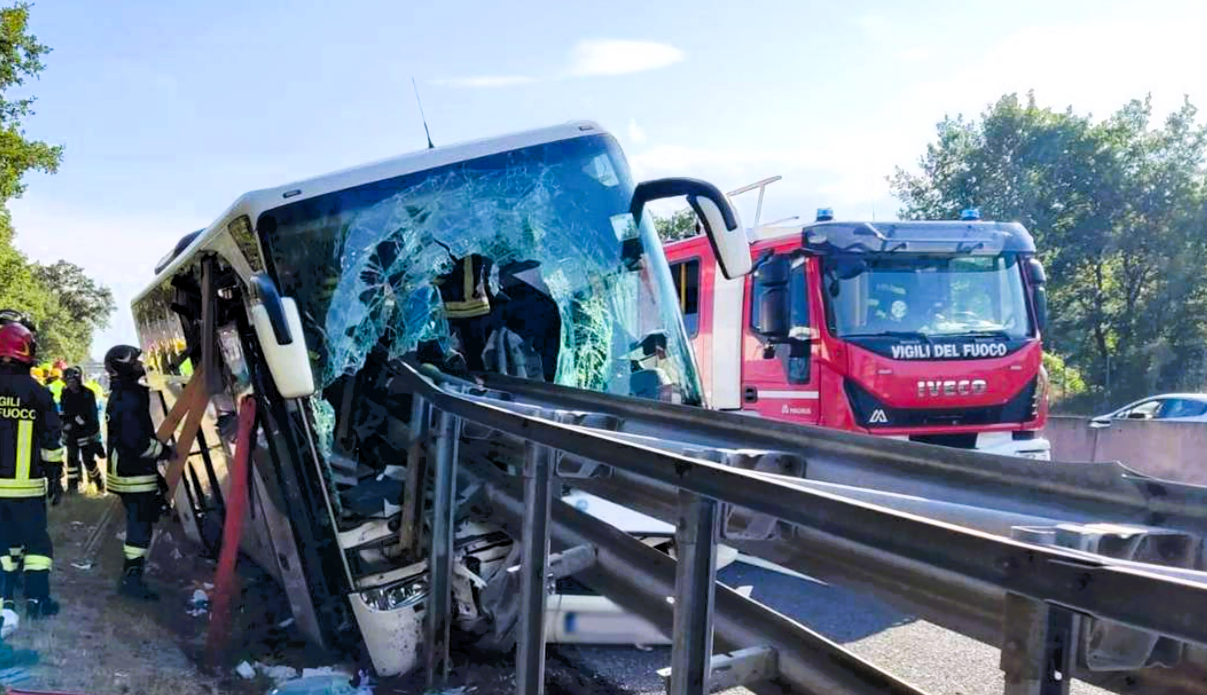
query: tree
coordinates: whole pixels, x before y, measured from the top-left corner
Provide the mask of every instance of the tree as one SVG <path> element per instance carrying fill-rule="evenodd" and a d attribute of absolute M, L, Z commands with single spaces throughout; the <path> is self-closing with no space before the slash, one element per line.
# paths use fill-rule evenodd
<path fill-rule="evenodd" d="M 1197 110 L 1188 100 L 1162 124 L 1153 125 L 1150 101 L 1132 101 L 1104 121 L 1038 107 L 1032 94 L 1024 100 L 1013 94 L 1001 98 L 977 120 L 947 119 L 938 124 L 937 141 L 929 145 L 915 172 L 898 168 L 889 182 L 902 203 L 902 217 L 951 219 L 964 207 L 979 207 L 985 218 L 1020 221 L 1032 232 L 1050 278 L 1051 319 L 1044 342 L 1064 355 L 1069 365 L 1084 376 L 1094 399 L 1118 402 L 1159 390 L 1202 387 L 1207 379 L 1207 280 L 1202 260 L 1207 249 L 1207 174 L 1204 169 L 1207 129 L 1197 123 Z"/>
<path fill-rule="evenodd" d="M 9 97 L 12 88 L 24 85 L 27 80 L 35 77 L 45 68 L 41 58 L 51 50 L 28 32 L 30 4 L 20 3 L 12 7 L 0 9 L 0 201 L 5 202 L 22 194 L 24 190 L 23 175 L 30 170 L 55 173 L 62 158 L 63 147 L 26 139 L 23 129 L 23 121 L 33 113 L 34 96 L 15 99 Z"/>
<path fill-rule="evenodd" d="M 47 315 L 38 329 L 44 336 L 47 351 L 76 361 L 87 355 L 94 333 L 105 328 L 116 307 L 111 291 L 88 277 L 80 266 L 61 260 L 48 266 L 33 265 L 32 269 L 34 278 L 38 281 L 50 300 L 45 310 Z"/>
<path fill-rule="evenodd" d="M 695 236 L 701 233 L 694 212 L 690 208 L 685 208 L 674 213 L 668 217 L 655 215 L 654 220 L 655 228 L 663 242 L 670 242 Z"/>
<path fill-rule="evenodd" d="M 25 192 L 24 175 L 32 170 L 55 174 L 62 157 L 63 147 L 26 138 L 23 128 L 25 120 L 33 114 L 35 99 L 31 96 L 12 99 L 12 88 L 23 86 L 44 69 L 42 58 L 50 50 L 28 31 L 30 4 L 21 3 L 0 10 L 0 206 L 0 267 L 0 308 L 16 308 L 30 313 L 38 324 L 40 349 L 44 357 L 61 357 L 74 361 L 86 358 L 93 333 L 105 326 L 115 307 L 110 291 L 86 276 L 78 266 L 62 261 L 46 266 L 33 264 L 13 246 L 14 232 L 6 203 Z"/>

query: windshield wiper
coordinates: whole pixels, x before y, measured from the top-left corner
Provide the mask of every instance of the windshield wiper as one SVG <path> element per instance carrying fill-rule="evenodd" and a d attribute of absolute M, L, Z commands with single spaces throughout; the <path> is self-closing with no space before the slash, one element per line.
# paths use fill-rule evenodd
<path fill-rule="evenodd" d="M 999 337 L 1005 339 L 1010 339 L 1013 337 L 1009 332 L 1004 329 L 975 329 L 973 330 L 965 331 L 964 334 L 980 337 Z"/>
<path fill-rule="evenodd" d="M 928 344 L 932 343 L 931 336 L 923 332 L 917 331 L 906 331 L 889 330 L 874 333 L 848 334 L 841 337 L 846 338 L 888 337 L 908 339 L 918 339 Z"/>

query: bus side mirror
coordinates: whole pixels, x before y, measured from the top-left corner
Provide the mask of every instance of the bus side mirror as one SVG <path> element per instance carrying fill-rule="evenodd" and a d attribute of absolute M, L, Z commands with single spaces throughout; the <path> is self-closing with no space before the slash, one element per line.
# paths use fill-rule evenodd
<path fill-rule="evenodd" d="M 273 380 L 281 396 L 288 399 L 301 398 L 312 395 L 316 389 L 303 334 L 301 317 L 294 299 L 280 296 L 273 281 L 265 275 L 257 274 L 252 280 L 260 301 L 251 307 L 251 321 Z"/>
<path fill-rule="evenodd" d="M 1032 290 L 1032 296 L 1035 313 L 1036 328 L 1042 332 L 1046 327 L 1048 306 L 1046 290 L 1046 274 L 1039 260 L 1033 257 L 1027 260 L 1027 272 Z"/>
<path fill-rule="evenodd" d="M 730 280 L 750 274 L 752 267 L 749 244 L 737 213 L 726 196 L 712 184 L 700 180 L 687 178 L 666 178 L 641 183 L 636 186 L 630 208 L 634 221 L 639 224 L 646 204 L 655 200 L 684 196 L 703 226 L 723 275 Z"/>

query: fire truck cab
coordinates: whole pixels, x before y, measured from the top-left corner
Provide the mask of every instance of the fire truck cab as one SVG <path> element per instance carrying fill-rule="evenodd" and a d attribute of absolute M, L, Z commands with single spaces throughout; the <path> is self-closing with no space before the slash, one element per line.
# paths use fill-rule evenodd
<path fill-rule="evenodd" d="M 729 281 L 718 271 L 708 239 L 701 235 L 666 245 L 666 252 L 710 407 L 795 422 L 1044 460 L 1050 459 L 1050 443 L 1040 435 L 1047 415 L 1047 378 L 1042 366 L 1041 332 L 1046 318 L 1045 276 L 1031 236 L 1021 224 L 981 221 L 972 213 L 960 221 L 841 222 L 821 210 L 817 223 L 793 228 L 766 228 L 750 233 L 755 273 Z"/>

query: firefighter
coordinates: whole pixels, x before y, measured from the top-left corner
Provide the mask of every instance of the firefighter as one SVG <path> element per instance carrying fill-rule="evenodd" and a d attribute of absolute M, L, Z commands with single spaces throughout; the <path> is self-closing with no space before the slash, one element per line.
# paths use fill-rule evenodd
<path fill-rule="evenodd" d="M 50 393 L 29 375 L 35 348 L 33 333 L 18 322 L 11 322 L 0 328 L 0 532 L 5 535 L 0 546 L 24 549 L 24 591 L 29 619 L 38 619 L 56 614 L 60 605 L 50 597 L 49 576 L 52 564 L 53 548 L 47 526 L 47 496 L 49 492 L 53 504 L 58 504 L 63 494 L 60 481 L 63 456 L 59 415 Z M 2 558 L 4 574 L 3 598 L 6 607 L 14 607 L 16 561 L 11 554 Z"/>
<path fill-rule="evenodd" d="M 484 371 L 483 355 L 494 321 L 492 314 L 492 293 L 489 280 L 493 265 L 491 260 L 478 254 L 472 254 L 461 258 L 455 258 L 453 268 L 447 275 L 438 278 L 436 282 L 450 328 L 460 343 L 460 355 L 464 360 L 469 371 Z"/>
<path fill-rule="evenodd" d="M 106 412 L 108 455 L 107 490 L 121 496 L 127 520 L 123 570 L 118 587 L 119 594 L 143 600 L 158 600 L 158 595 L 147 586 L 144 580 L 146 558 L 152 539 L 153 523 L 158 520 L 166 503 L 166 483 L 159 473 L 158 462 L 173 457 L 172 447 L 158 440 L 150 417 L 149 390 L 140 381 L 146 372 L 141 360 L 141 350 L 133 346 L 119 345 L 110 349 L 105 356 L 104 365 L 110 381 L 110 392 Z"/>
<path fill-rule="evenodd" d="M 29 330 L 33 337 L 33 353 L 37 355 L 37 331 L 34 321 L 28 313 L 12 309 L 0 309 L 0 327 L 15 322 L 20 324 Z M 8 553 L 7 559 L 0 557 L 0 562 L 13 568 L 10 575 L 9 592 L 14 591 L 16 586 L 20 585 L 21 576 L 20 569 L 22 565 L 23 548 L 18 544 L 7 547 Z M 41 366 L 34 366 L 30 371 L 31 375 L 39 385 L 45 385 L 45 375 L 50 365 L 46 365 L 45 369 Z M 0 545 L 0 553 L 6 546 Z"/>
<path fill-rule="evenodd" d="M 94 392 L 83 384 L 83 373 L 79 367 L 68 367 L 64 372 L 64 388 L 60 400 L 61 415 L 66 442 L 67 462 L 67 492 L 72 495 L 79 491 L 83 474 L 82 468 L 86 468 L 89 480 L 99 490 L 101 486 L 101 477 L 95 459 L 98 455 L 103 456 L 96 398 Z"/>
<path fill-rule="evenodd" d="M 63 379 L 63 372 L 61 368 L 55 366 L 50 368 L 45 385 L 52 395 L 57 406 L 61 400 L 61 396 L 64 384 Z"/>

